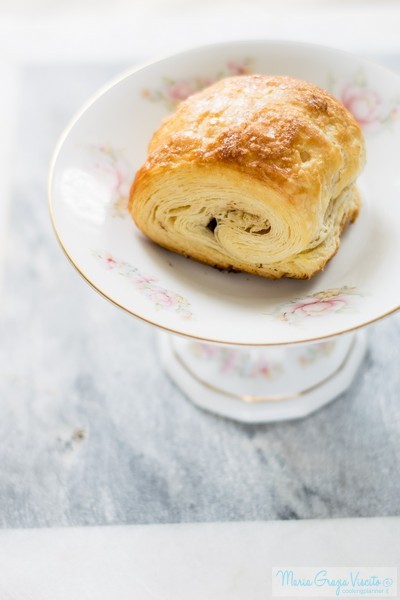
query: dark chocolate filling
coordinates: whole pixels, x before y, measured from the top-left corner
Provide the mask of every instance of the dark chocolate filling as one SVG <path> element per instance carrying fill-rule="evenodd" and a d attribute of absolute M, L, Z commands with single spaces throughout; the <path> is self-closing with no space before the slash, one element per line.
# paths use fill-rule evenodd
<path fill-rule="evenodd" d="M 208 224 L 207 227 L 211 232 L 214 232 L 218 224 L 216 218 L 212 218 Z"/>

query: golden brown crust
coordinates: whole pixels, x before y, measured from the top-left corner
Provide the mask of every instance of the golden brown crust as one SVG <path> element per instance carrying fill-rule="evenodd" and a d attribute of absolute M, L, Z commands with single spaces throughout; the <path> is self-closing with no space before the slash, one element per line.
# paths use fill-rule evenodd
<path fill-rule="evenodd" d="M 337 249 L 341 232 L 346 223 L 354 219 L 359 210 L 359 200 L 353 184 L 365 161 L 364 141 L 359 125 L 348 111 L 328 93 L 306 82 L 291 78 L 251 75 L 224 79 L 182 102 L 174 114 L 166 118 L 151 140 L 148 158 L 137 174 L 131 192 L 129 208 L 138 226 L 157 243 L 198 260 L 225 268 L 229 266 L 269 277 L 287 276 L 305 278 L 322 268 Z M 208 233 L 191 248 L 184 239 L 190 233 L 199 238 L 208 217 L 218 216 L 219 234 L 212 241 Z M 180 215 L 175 233 L 171 214 L 179 205 L 188 207 L 192 203 L 204 203 L 207 209 L 200 214 L 200 208 L 187 212 L 186 230 Z M 240 227 L 240 220 L 242 225 L 244 251 L 242 256 L 235 249 L 242 241 L 235 228 Z M 234 242 L 229 240 L 226 226 L 228 222 L 234 232 Z M 260 231 L 265 231 L 265 258 L 261 241 Z M 272 240 L 279 248 L 274 258 Z M 171 202 L 171 193 L 176 195 L 175 208 Z M 165 203 L 165 215 L 159 203 Z M 164 186 L 167 197 L 159 190 Z M 312 251 L 312 261 L 306 255 Z M 331 216 L 325 223 L 327 211 Z"/>

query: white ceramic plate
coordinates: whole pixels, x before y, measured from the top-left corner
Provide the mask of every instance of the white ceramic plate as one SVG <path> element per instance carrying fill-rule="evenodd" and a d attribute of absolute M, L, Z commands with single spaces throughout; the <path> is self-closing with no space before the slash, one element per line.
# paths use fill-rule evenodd
<path fill-rule="evenodd" d="M 400 78 L 386 69 L 340 51 L 312 45 L 284 42 L 250 41 L 207 46 L 179 54 L 128 72 L 112 82 L 87 103 L 63 135 L 55 152 L 50 174 L 50 201 L 53 223 L 60 242 L 71 261 L 91 285 L 107 298 L 130 313 L 155 325 L 177 333 L 217 342 L 254 345 L 284 344 L 324 338 L 360 327 L 396 310 L 400 304 L 400 283 L 398 275 L 400 256 L 400 177 L 399 162 L 400 132 Z M 307 282 L 288 280 L 271 281 L 253 276 L 218 271 L 166 251 L 147 240 L 135 226 L 126 209 L 128 192 L 136 170 L 145 159 L 148 142 L 164 116 L 171 111 L 179 100 L 219 78 L 248 72 L 291 75 L 310 81 L 336 95 L 353 113 L 363 127 L 367 143 L 367 165 L 360 181 L 363 205 L 359 219 L 344 234 L 340 250 L 323 272 Z"/>

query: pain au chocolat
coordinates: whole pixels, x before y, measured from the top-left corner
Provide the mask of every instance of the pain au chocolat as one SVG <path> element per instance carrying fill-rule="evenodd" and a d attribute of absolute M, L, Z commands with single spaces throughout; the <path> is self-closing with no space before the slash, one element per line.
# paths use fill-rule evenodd
<path fill-rule="evenodd" d="M 198 261 L 223 269 L 233 269 L 271 278 L 289 277 L 307 279 L 322 269 L 339 248 L 341 231 L 357 217 L 361 203 L 355 181 L 365 163 L 365 145 L 360 127 L 348 110 L 337 100 L 326 92 L 307 82 L 284 76 L 249 75 L 223 79 L 180 103 L 175 112 L 164 120 L 150 142 L 147 160 L 137 173 L 131 189 L 129 207 L 133 219 L 144 234 L 163 247 Z"/>

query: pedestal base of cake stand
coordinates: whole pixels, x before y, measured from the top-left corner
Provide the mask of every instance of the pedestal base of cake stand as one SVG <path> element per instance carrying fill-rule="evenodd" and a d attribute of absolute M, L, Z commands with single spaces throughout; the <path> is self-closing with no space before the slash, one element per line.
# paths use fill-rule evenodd
<path fill-rule="evenodd" d="M 190 400 L 203 409 L 238 421 L 252 423 L 271 422 L 305 417 L 331 401 L 349 387 L 364 357 L 366 349 L 366 335 L 364 331 L 339 336 L 323 342 L 268 347 L 228 346 L 201 342 L 165 333 L 159 333 L 160 352 L 163 365 L 169 375 Z"/>

